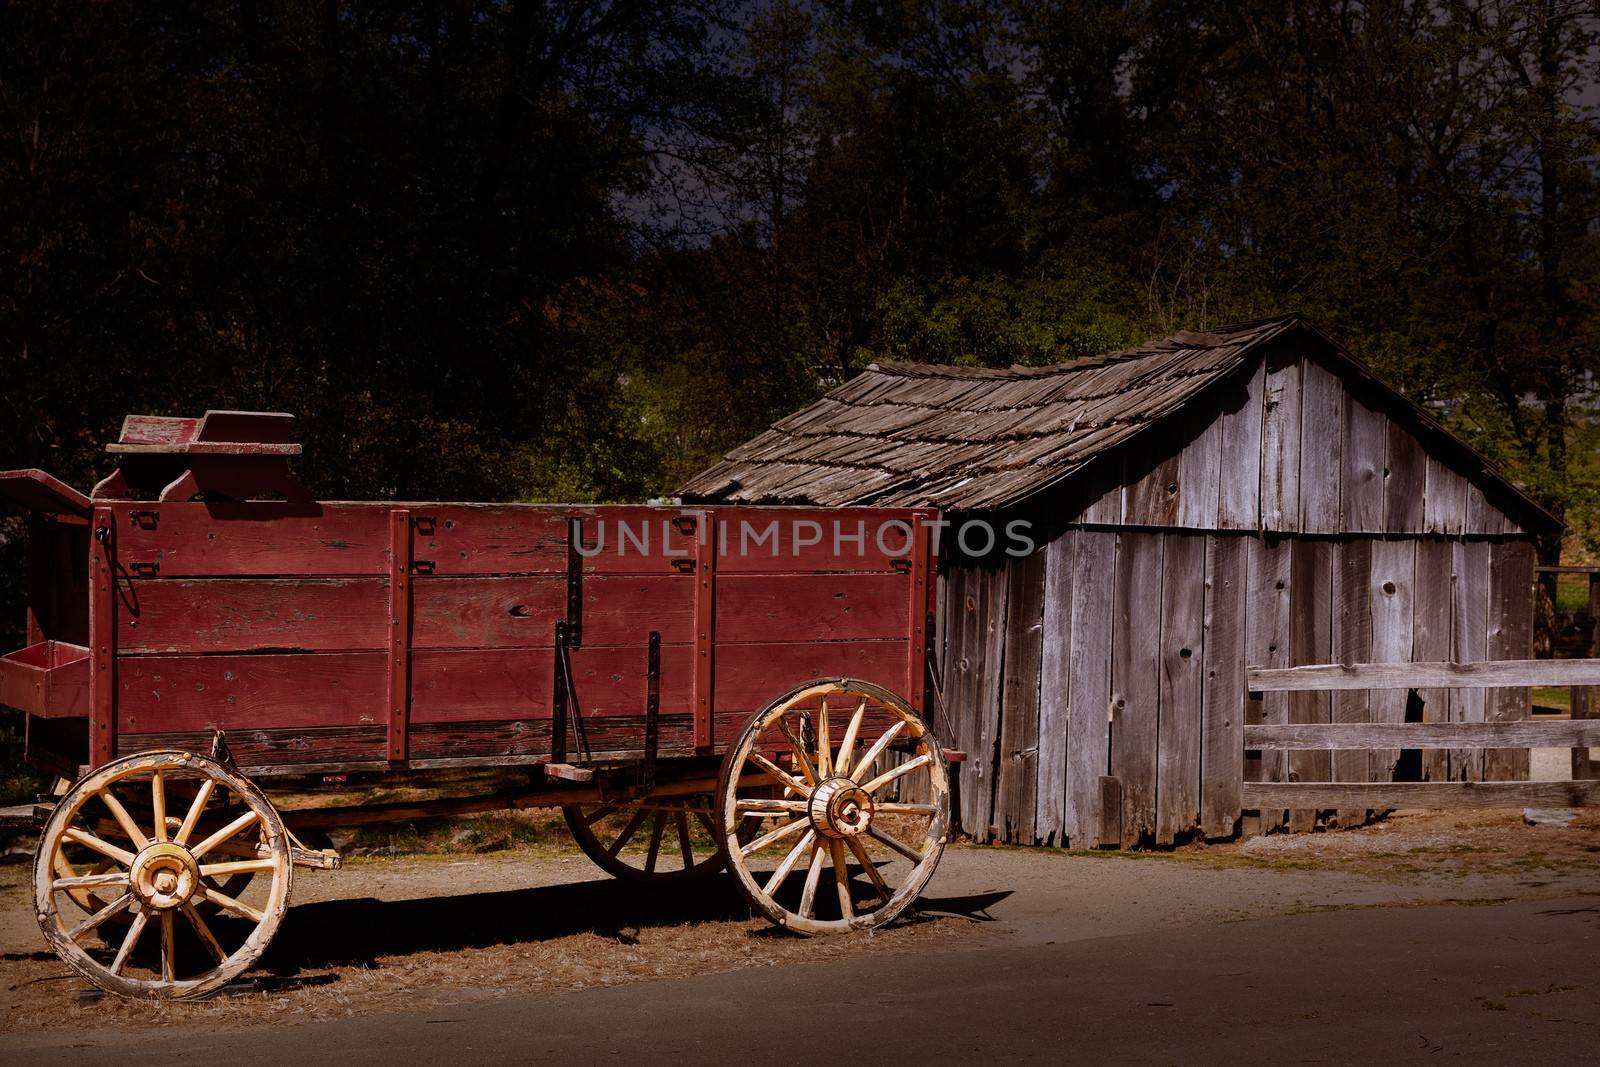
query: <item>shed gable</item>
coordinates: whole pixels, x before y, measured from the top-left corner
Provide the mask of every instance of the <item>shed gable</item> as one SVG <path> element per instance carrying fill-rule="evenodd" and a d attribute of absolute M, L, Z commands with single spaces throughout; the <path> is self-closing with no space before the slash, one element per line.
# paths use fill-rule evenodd
<path fill-rule="evenodd" d="M 1425 441 L 1415 419 L 1400 413 L 1370 383 L 1351 377 L 1296 335 L 1269 345 L 1235 376 L 1218 383 L 1167 424 L 1106 455 L 1062 488 L 1062 517 L 1070 523 L 1317 534 L 1418 534 L 1495 536 L 1523 534 L 1527 503 L 1465 448 Z"/>

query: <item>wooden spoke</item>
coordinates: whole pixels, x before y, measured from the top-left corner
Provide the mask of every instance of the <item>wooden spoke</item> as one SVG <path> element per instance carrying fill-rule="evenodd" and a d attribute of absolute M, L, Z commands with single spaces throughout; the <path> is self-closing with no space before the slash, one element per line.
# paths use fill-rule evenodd
<path fill-rule="evenodd" d="M 652 829 L 645 865 L 645 873 L 650 874 L 654 873 L 663 836 L 665 823 L 664 814 L 658 811 L 654 815 Z"/>
<path fill-rule="evenodd" d="M 166 803 L 163 772 L 157 768 L 152 774 L 151 785 L 154 841 L 163 842 L 168 841 L 168 829 L 166 823 Z M 164 936 L 170 938 L 170 916 L 166 916 L 164 928 Z"/>
<path fill-rule="evenodd" d="M 129 874 L 125 871 L 56 878 L 53 883 L 53 888 L 58 891 L 63 891 L 76 888 L 125 888 L 129 882 Z"/>
<path fill-rule="evenodd" d="M 770 895 L 780 888 L 794 868 L 805 849 L 814 842 L 816 835 L 814 830 L 808 829 L 768 878 L 763 891 Z"/>
<path fill-rule="evenodd" d="M 757 838 L 741 847 L 741 855 L 749 855 L 767 847 L 788 836 L 797 830 L 809 825 L 809 820 L 803 818 L 785 824 Z"/>
<path fill-rule="evenodd" d="M 737 812 L 760 812 L 773 813 L 806 812 L 810 804 L 804 800 L 773 799 L 767 798 L 740 798 L 736 803 L 735 808 Z"/>
<path fill-rule="evenodd" d="M 783 785 L 787 786 L 802 796 L 809 797 L 811 793 L 811 786 L 795 778 L 784 771 L 760 752 L 751 750 L 748 757 L 750 761 L 755 763 L 771 777 Z"/>
<path fill-rule="evenodd" d="M 814 918 L 815 895 L 823 863 L 824 851 L 819 843 L 813 844 L 810 861 L 799 905 L 799 914 L 806 918 Z"/>
<path fill-rule="evenodd" d="M 80 941 L 83 936 L 95 929 L 109 918 L 123 910 L 133 901 L 132 892 L 127 892 L 95 912 L 67 931 L 67 937 L 74 942 Z"/>
<path fill-rule="evenodd" d="M 794 735 L 786 719 L 780 717 L 777 724 L 791 750 L 796 761 L 807 783 L 814 784 L 820 780 L 809 759 L 800 740 Z"/>
<path fill-rule="evenodd" d="M 832 756 L 829 731 L 827 696 L 820 697 L 817 721 L 817 763 L 819 776 L 825 778 L 832 775 Z"/>
<path fill-rule="evenodd" d="M 262 912 L 207 885 L 202 885 L 201 889 L 206 899 L 223 909 L 245 917 L 257 923 L 261 922 L 265 916 Z"/>
<path fill-rule="evenodd" d="M 694 813 L 699 822 L 701 823 L 709 835 L 714 839 L 718 836 L 718 832 L 714 822 L 710 814 L 697 808 Z"/>
<path fill-rule="evenodd" d="M 211 878 L 222 877 L 238 873 L 267 871 L 275 868 L 276 862 L 270 858 L 252 860 L 241 860 L 199 865 L 199 869 L 202 876 Z"/>
<path fill-rule="evenodd" d="M 607 850 L 608 855 L 614 858 L 634 835 L 650 813 L 646 808 L 640 807 L 635 811 L 618 836 Z"/>
<path fill-rule="evenodd" d="M 137 911 L 129 927 L 119 948 L 110 969 L 113 975 L 120 974 L 138 941 L 148 921 L 149 915 L 148 911 Z"/>
<path fill-rule="evenodd" d="M 226 959 L 227 955 L 204 919 L 193 905 L 185 903 L 181 909 L 199 939 L 216 962 L 221 963 Z"/>
<path fill-rule="evenodd" d="M 897 802 L 884 802 L 875 804 L 875 809 L 878 814 L 916 815 L 927 816 L 934 816 L 940 810 L 932 805 Z"/>
<path fill-rule="evenodd" d="M 585 817 L 585 824 L 591 826 L 602 819 L 614 813 L 618 810 L 615 806 L 605 805 Z"/>
<path fill-rule="evenodd" d="M 126 866 L 131 866 L 134 861 L 134 854 L 111 844 L 92 834 L 74 827 L 70 827 L 62 834 L 67 839 L 92 849 Z"/>
<path fill-rule="evenodd" d="M 888 728 L 885 732 L 869 749 L 855 767 L 849 777 L 859 781 L 888 747 L 905 726 L 904 721 L 897 721 Z"/>
<path fill-rule="evenodd" d="M 681 808 L 674 814 L 683 865 L 685 870 L 691 869 L 694 865 L 694 857 L 687 811 Z"/>
<path fill-rule="evenodd" d="M 890 888 L 871 859 L 866 849 L 861 843 L 857 836 L 846 837 L 845 842 L 874 885 L 879 895 L 880 900 L 886 902 L 891 899 L 892 894 Z"/>
<path fill-rule="evenodd" d="M 173 840 L 177 844 L 186 845 L 199 820 L 215 786 L 215 782 L 210 777 L 201 781 L 194 798 Z"/>
<path fill-rule="evenodd" d="M 840 840 L 832 839 L 829 843 L 832 863 L 842 916 L 847 919 L 853 918 L 855 914 L 849 886 L 849 879 L 844 846 Z"/>
<path fill-rule="evenodd" d="M 168 910 L 161 912 L 159 916 L 161 937 L 161 973 L 163 981 L 171 982 L 175 980 L 176 968 L 176 951 L 172 912 Z M 161 826 L 159 820 L 156 825 Z"/>
<path fill-rule="evenodd" d="M 260 815 L 252 809 L 245 812 L 190 850 L 191 855 L 197 859 L 219 844 L 233 837 L 241 831 L 259 821 Z"/>
<path fill-rule="evenodd" d="M 923 856 L 888 833 L 876 827 L 870 827 L 867 831 L 869 836 L 892 849 L 913 862 L 918 863 L 922 862 Z"/>
<path fill-rule="evenodd" d="M 862 789 L 869 794 L 907 774 L 911 773 L 932 762 L 932 756 L 926 753 L 887 771 L 863 785 Z"/>
<path fill-rule="evenodd" d="M 835 765 L 843 772 L 854 769 L 850 757 L 853 752 L 860 729 L 863 723 L 868 702 L 863 696 L 859 701 L 848 725 L 840 744 Z"/>
<path fill-rule="evenodd" d="M 133 844 L 135 851 L 141 850 L 148 844 L 148 840 L 134 822 L 130 815 L 112 790 L 108 787 L 99 791 L 98 797 L 111 813 L 118 825 Z"/>

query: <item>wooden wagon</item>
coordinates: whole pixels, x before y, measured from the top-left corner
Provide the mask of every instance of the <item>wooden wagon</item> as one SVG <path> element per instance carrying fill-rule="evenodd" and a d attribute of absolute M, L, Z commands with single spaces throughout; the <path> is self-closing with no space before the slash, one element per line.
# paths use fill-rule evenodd
<path fill-rule="evenodd" d="M 199 420 L 129 416 L 117 444 L 121 465 L 86 497 L 37 470 L 0 473 L 0 493 L 29 514 L 28 646 L 0 659 L 0 702 L 26 711 L 28 761 L 62 777 L 44 817 L 35 869 L 37 919 L 61 959 L 94 984 L 128 997 L 193 997 L 218 988 L 255 962 L 283 920 L 295 867 L 337 867 L 338 854 L 303 844 L 321 827 L 503 808 L 561 807 L 580 847 L 609 873 L 643 880 L 699 877 L 727 868 L 755 909 L 786 929 L 808 934 L 872 927 L 900 915 L 930 878 L 948 837 L 948 754 L 935 742 L 925 704 L 936 512 L 908 509 L 598 507 L 311 501 L 289 473 L 291 418 L 267 413 L 211 412 Z M 283 810 L 273 802 L 309 781 L 420 782 L 472 768 L 514 769 L 517 781 L 492 793 L 420 802 Z"/>

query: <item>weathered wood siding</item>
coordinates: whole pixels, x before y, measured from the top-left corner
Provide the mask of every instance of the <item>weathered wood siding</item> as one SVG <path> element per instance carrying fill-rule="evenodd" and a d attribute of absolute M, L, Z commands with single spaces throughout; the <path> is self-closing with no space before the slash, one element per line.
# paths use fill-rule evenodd
<path fill-rule="evenodd" d="M 1100 462 L 1093 478 L 1079 479 L 1067 507 L 1072 521 L 1108 525 L 1337 535 L 1347 533 L 1435 534 L 1454 537 L 1519 535 L 1523 529 L 1494 501 L 1504 498 L 1493 479 L 1460 457 L 1435 454 L 1415 432 L 1415 420 L 1397 412 L 1392 419 L 1384 401 L 1293 346 L 1280 345 L 1269 350 L 1245 374 L 1219 384 L 1195 403 L 1193 412 L 1145 434 Z"/>
<path fill-rule="evenodd" d="M 1028 557 L 995 563 L 954 562 L 947 579 L 944 697 L 952 743 L 969 753 L 960 770 L 961 827 L 973 836 L 1017 843 L 1096 848 L 1105 842 L 1102 776 L 1111 775 L 1121 786 L 1120 832 L 1109 843 L 1162 845 L 1196 835 L 1225 838 L 1238 828 L 1241 782 L 1388 782 L 1407 770 L 1399 751 L 1244 750 L 1244 725 L 1514 721 L 1528 717 L 1528 690 L 1404 690 L 1274 693 L 1247 700 L 1244 669 L 1332 662 L 1400 662 L 1524 657 L 1531 654 L 1533 545 L 1377 535 L 1347 540 L 1173 531 L 1071 528 Z M 1525 749 L 1439 749 L 1421 753 L 1420 781 L 1513 780 L 1527 775 Z M 1307 830 L 1319 819 L 1360 822 L 1366 810 L 1260 812 L 1263 827 Z"/>

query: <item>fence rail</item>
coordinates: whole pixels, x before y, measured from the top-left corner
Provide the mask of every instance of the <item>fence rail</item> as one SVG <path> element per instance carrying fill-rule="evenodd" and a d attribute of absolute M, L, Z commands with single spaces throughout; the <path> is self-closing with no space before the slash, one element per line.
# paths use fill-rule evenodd
<path fill-rule="evenodd" d="M 1337 751 L 1454 750 L 1524 748 L 1572 748 L 1575 772 L 1588 767 L 1587 749 L 1600 745 L 1600 718 L 1547 721 L 1308 723 L 1246 725 L 1242 731 L 1245 750 Z M 1261 810 L 1385 809 L 1415 807 L 1464 808 L 1522 807 L 1530 805 L 1568 807 L 1600 806 L 1600 779 L 1550 782 L 1486 781 L 1406 782 L 1242 782 L 1242 808 Z M 1334 664 L 1246 670 L 1250 699 L 1260 702 L 1267 693 L 1347 690 L 1497 688 L 1600 685 L 1600 659 Z"/>
<path fill-rule="evenodd" d="M 1250 668 L 1246 674 L 1251 694 L 1270 692 L 1434 688 L 1502 688 L 1528 686 L 1600 685 L 1600 659 L 1571 659 L 1563 660 L 1508 660 L 1464 663 L 1448 662 L 1332 664 L 1277 668 Z"/>
<path fill-rule="evenodd" d="M 1314 750 L 1474 749 L 1536 747 L 1600 747 L 1600 719 L 1587 720 L 1421 723 L 1370 723 L 1246 725 L 1243 732 L 1245 749 Z"/>
<path fill-rule="evenodd" d="M 1545 782 L 1274 783 L 1245 782 L 1242 789 L 1242 806 L 1247 809 L 1356 809 L 1546 807 L 1581 807 L 1600 806 L 1600 781 Z"/>

